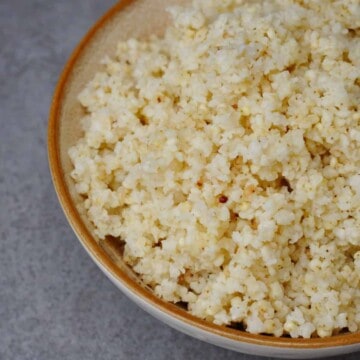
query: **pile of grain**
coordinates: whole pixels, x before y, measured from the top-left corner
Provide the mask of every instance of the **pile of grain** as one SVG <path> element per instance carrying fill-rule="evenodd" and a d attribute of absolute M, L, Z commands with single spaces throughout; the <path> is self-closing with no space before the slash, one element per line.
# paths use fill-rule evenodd
<path fill-rule="evenodd" d="M 116 57 L 104 59 L 104 71 L 96 75 L 78 98 L 89 114 L 83 120 L 84 136 L 69 152 L 75 169 L 72 173 L 78 192 L 85 197 L 84 204 L 100 238 L 110 235 L 125 240 L 125 259 L 158 296 L 170 302 L 186 301 L 190 313 L 218 324 L 242 323 L 250 333 L 289 334 L 293 337 L 330 336 L 347 327 L 353 333 L 360 328 L 360 137 L 360 6 L 357 0 L 281 0 L 224 1 L 196 0 L 191 7 L 170 9 L 174 21 L 163 38 L 152 38 L 147 41 L 129 40 L 118 45 Z"/>

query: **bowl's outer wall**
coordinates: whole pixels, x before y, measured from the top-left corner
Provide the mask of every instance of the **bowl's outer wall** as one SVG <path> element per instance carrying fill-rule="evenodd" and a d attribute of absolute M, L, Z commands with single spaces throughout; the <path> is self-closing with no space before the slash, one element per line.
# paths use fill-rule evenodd
<path fill-rule="evenodd" d="M 195 318 L 173 305 L 163 302 L 139 284 L 138 280 L 119 256 L 115 260 L 99 245 L 99 241 L 93 233 L 93 227 L 84 214 L 79 196 L 76 193 L 70 174 L 72 168 L 68 155 L 68 150 L 82 135 L 80 121 L 84 113 L 77 99 L 79 93 L 101 67 L 100 63 L 105 55 L 114 56 L 117 42 L 131 37 L 145 38 L 152 34 L 161 35 L 169 19 L 165 10 L 167 6 L 186 3 L 190 0 L 123 0 L 107 13 L 89 32 L 73 53 L 63 72 L 54 95 L 49 120 L 48 142 L 50 167 L 56 191 L 65 214 L 83 246 L 98 265 L 116 285 L 144 309 L 175 328 L 205 341 L 238 351 L 260 355 L 298 358 L 328 356 L 354 351 L 360 351 L 360 334 L 345 335 L 324 339 L 291 339 L 254 335 L 214 325 Z"/>

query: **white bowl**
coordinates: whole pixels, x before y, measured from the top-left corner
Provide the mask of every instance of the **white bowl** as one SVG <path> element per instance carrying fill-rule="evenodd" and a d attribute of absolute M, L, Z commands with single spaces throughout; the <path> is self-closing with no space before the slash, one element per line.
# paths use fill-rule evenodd
<path fill-rule="evenodd" d="M 185 3 L 180 0 L 135 0 L 124 0 L 113 7 L 96 23 L 74 51 L 61 76 L 55 92 L 50 113 L 48 136 L 48 146 L 50 167 L 55 187 L 64 212 L 80 241 L 91 257 L 114 284 L 143 309 L 173 327 L 196 338 L 222 347 L 249 354 L 288 358 L 318 358 L 360 351 L 360 333 L 352 334 L 348 333 L 322 339 L 304 339 L 278 338 L 270 336 L 249 334 L 243 331 L 215 325 L 197 318 L 175 305 L 166 302 L 156 297 L 151 290 L 144 286 L 128 266 L 123 262 L 119 245 L 111 239 L 100 241 L 94 234 L 92 226 L 84 214 L 81 201 L 76 192 L 70 176 L 71 166 L 67 151 L 82 134 L 79 121 L 83 114 L 83 110 L 77 100 L 77 96 L 81 90 L 100 68 L 100 61 L 105 54 L 112 54 L 118 41 L 133 37 L 142 38 L 154 33 L 161 34 L 169 21 L 164 8 L 170 4 Z"/>

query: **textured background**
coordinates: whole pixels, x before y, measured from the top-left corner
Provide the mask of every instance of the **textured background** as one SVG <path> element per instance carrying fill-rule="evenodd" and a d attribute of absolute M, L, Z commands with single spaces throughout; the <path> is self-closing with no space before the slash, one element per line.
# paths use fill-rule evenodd
<path fill-rule="evenodd" d="M 46 144 L 47 115 L 52 92 L 58 76 L 72 49 L 92 23 L 112 4 L 115 0 L 0 0 L 0 203 L 0 360 L 35 360 L 92 359 L 96 360 L 115 359 L 179 359 L 204 359 L 208 360 L 245 359 L 257 359 L 250 356 L 234 353 L 200 342 L 175 331 L 146 314 L 121 294 L 91 261 L 76 239 L 62 213 L 53 190 L 47 165 Z M 359 359 L 357 354 L 341 358 L 348 360 Z"/>

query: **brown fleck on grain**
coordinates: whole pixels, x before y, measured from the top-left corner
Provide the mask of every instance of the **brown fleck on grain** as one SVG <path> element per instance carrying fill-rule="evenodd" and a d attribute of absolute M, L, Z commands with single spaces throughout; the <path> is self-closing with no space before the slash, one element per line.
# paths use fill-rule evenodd
<path fill-rule="evenodd" d="M 257 185 L 251 184 L 253 185 L 249 185 L 245 187 L 244 192 L 245 193 L 243 193 L 245 197 L 251 196 L 254 192 L 255 193 L 257 187 L 255 186 Z"/>
<path fill-rule="evenodd" d="M 219 198 L 219 202 L 224 204 L 225 203 L 228 201 L 228 197 L 224 195 L 221 195 Z"/>

